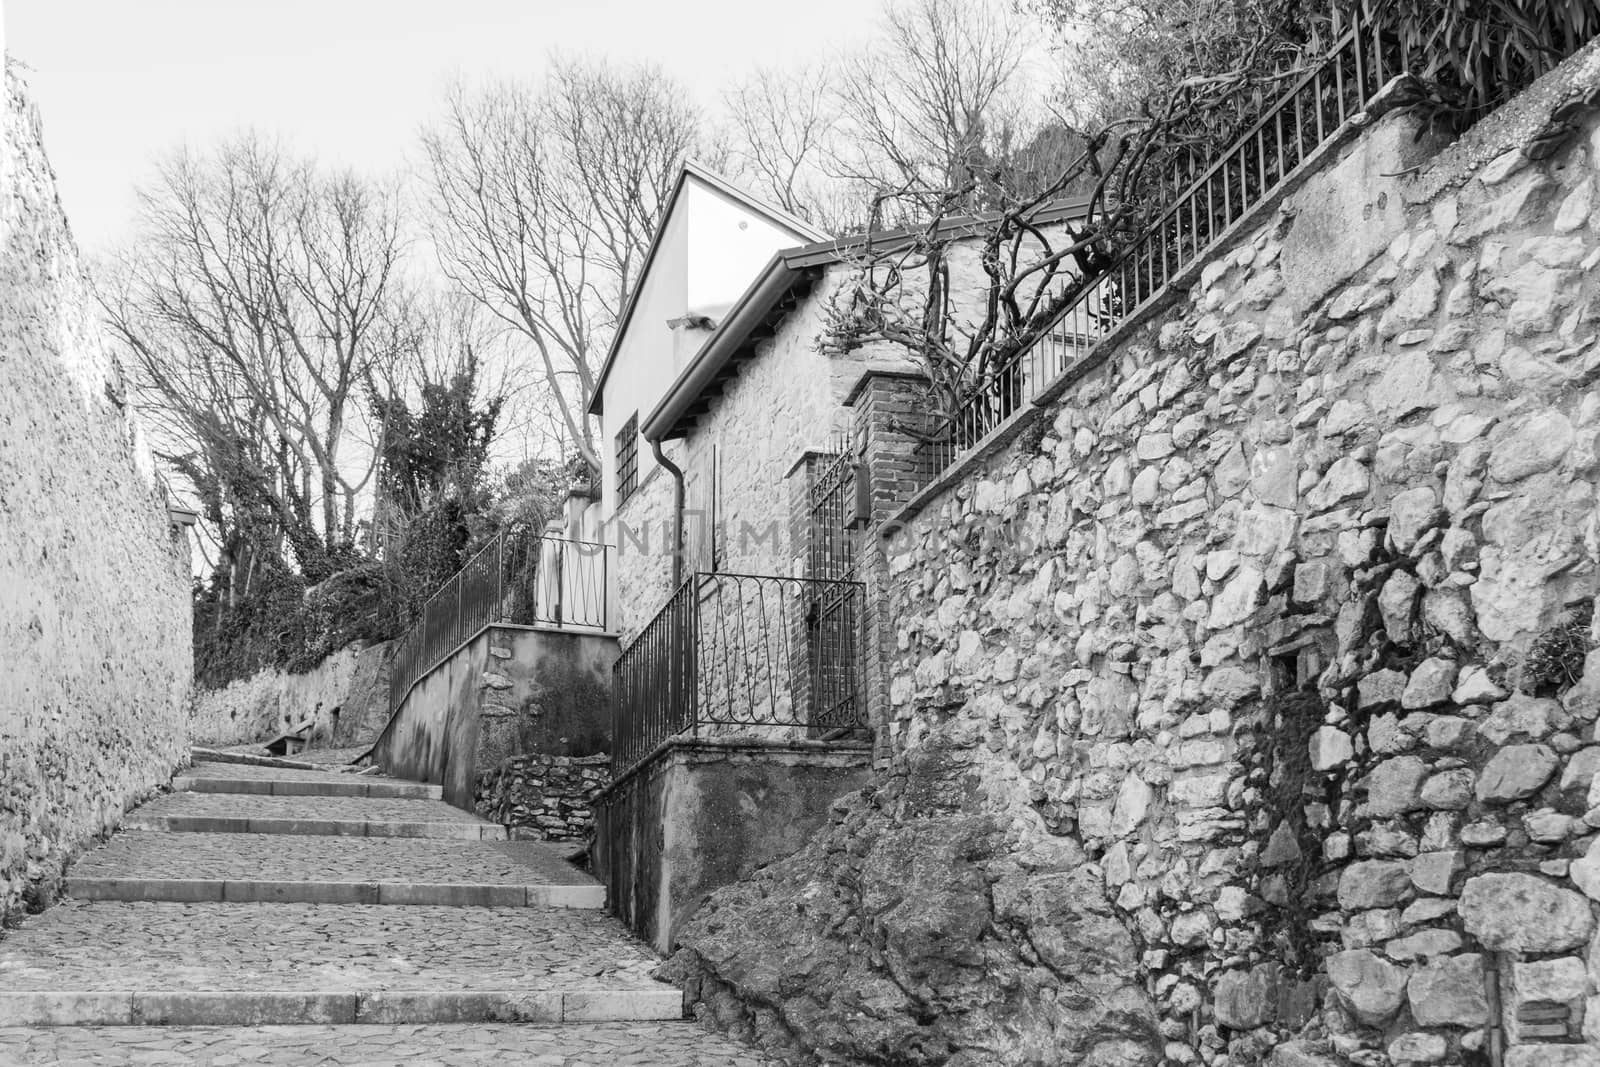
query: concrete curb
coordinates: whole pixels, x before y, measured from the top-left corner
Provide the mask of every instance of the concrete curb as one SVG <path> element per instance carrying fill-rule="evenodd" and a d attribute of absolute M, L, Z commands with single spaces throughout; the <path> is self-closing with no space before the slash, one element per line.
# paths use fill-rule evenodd
<path fill-rule="evenodd" d="M 222 816 L 142 815 L 134 813 L 120 827 L 127 831 L 195 832 L 374 837 L 425 838 L 476 841 L 506 841 L 506 829 L 498 824 L 458 822 L 267 818 L 235 818 Z"/>
<path fill-rule="evenodd" d="M 211 794 L 244 794 L 249 795 L 351 797 L 374 799 L 415 799 L 442 800 L 442 786 L 355 777 L 348 781 L 330 781 L 324 782 L 269 779 L 233 779 L 217 777 L 180 775 L 172 780 L 172 790 Z"/>
<path fill-rule="evenodd" d="M 600 885 L 533 885 L 279 880 L 257 879 L 177 879 L 106 876 L 73 877 L 69 883 L 69 897 L 88 901 L 276 903 L 351 904 L 408 906 L 417 905 L 476 907 L 545 907 L 593 910 L 605 908 L 605 888 Z"/>
<path fill-rule="evenodd" d="M 527 990 L 228 991 L 193 990 L 0 992 L 0 1026 L 78 1026 L 101 1025 L 188 1026 L 242 1026 L 340 1024 L 420 1024 L 510 1022 L 540 1023 L 679 1020 L 685 1017 L 683 994 L 673 987 L 659 989 Z"/>

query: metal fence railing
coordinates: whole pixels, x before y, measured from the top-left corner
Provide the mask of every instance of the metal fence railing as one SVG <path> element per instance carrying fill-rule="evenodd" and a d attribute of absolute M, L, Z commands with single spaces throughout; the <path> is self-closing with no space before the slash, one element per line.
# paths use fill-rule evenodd
<path fill-rule="evenodd" d="M 865 726 L 859 667 L 864 586 L 860 582 L 701 572 L 688 579 L 618 658 L 613 691 L 613 780 L 634 767 L 667 738 L 704 729 L 734 733 L 805 730 L 801 737 L 854 731 Z"/>
<path fill-rule="evenodd" d="M 611 548 L 601 543 L 570 540 L 514 529 L 499 533 L 426 601 L 413 625 L 398 641 L 391 665 L 389 692 L 391 710 L 396 709 L 414 684 L 455 650 L 490 624 L 536 625 L 604 631 L 608 626 L 608 579 Z"/>
<path fill-rule="evenodd" d="M 1112 329 L 1158 297 L 1180 272 L 1206 253 L 1235 222 L 1285 181 L 1352 116 L 1364 109 L 1388 80 L 1406 70 L 1406 51 L 1374 33 L 1365 19 L 1351 18 L 1320 63 L 1289 85 L 1224 153 L 1211 160 L 1184 159 L 1167 164 L 1147 194 L 1155 204 L 1167 204 L 1101 276 L 1091 281 L 1054 319 L 1001 364 L 985 373 L 957 406 L 946 432 L 918 448 L 920 470 L 926 485 L 1043 392 L 1046 387 L 1091 350 Z"/>

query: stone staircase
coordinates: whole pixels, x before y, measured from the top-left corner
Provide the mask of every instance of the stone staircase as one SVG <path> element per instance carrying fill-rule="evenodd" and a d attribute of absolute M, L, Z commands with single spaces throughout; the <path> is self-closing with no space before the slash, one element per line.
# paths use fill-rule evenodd
<path fill-rule="evenodd" d="M 405 1027 L 410 1055 L 441 1055 L 430 1042 L 453 1042 L 445 1062 L 472 1062 L 472 1048 L 525 1056 L 548 1053 L 572 1064 L 571 1052 L 605 1050 L 599 1061 L 680 1064 L 758 1064 L 766 1061 L 684 1022 L 681 992 L 649 977 L 659 960 L 604 912 L 604 888 L 567 862 L 559 845 L 506 841 L 503 828 L 443 803 L 436 786 L 330 771 L 200 762 L 173 781 L 174 790 L 130 813 L 121 832 L 72 867 L 66 900 L 0 937 L 0 1062 L 122 1062 L 130 1040 L 139 1044 L 138 1062 L 246 1062 L 210 1036 L 201 1055 L 188 1028 L 229 1027 L 248 1043 L 305 1040 L 308 1059 L 272 1058 L 270 1063 L 328 1062 L 328 1043 L 381 1044 L 388 1028 Z"/>

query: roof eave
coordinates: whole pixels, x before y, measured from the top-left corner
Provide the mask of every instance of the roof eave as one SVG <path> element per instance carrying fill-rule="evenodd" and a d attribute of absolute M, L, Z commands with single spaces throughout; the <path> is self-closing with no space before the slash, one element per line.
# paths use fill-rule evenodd
<path fill-rule="evenodd" d="M 641 433 L 648 441 L 660 441 L 679 436 L 683 417 L 722 370 L 745 344 L 750 336 L 788 291 L 805 277 L 807 269 L 790 266 L 783 252 L 774 256 L 721 322 L 642 424 Z"/>

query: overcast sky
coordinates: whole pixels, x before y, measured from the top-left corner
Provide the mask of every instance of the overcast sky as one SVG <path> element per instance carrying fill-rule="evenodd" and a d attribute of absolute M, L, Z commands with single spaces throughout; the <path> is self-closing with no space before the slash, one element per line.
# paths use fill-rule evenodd
<path fill-rule="evenodd" d="M 285 136 L 295 145 L 332 161 L 378 172 L 393 171 L 412 153 L 417 126 L 432 115 L 442 83 L 453 75 L 535 75 L 551 49 L 657 61 L 705 106 L 714 105 L 719 88 L 756 65 L 791 65 L 870 35 L 876 4 L 869 0 L 808 0 L 803 9 L 749 0 L 169 0 L 3 0 L 6 49 L 31 68 L 28 78 L 43 115 L 47 148 L 75 234 L 86 250 L 97 251 L 126 235 L 133 189 L 155 154 L 184 142 L 202 145 L 245 124 Z"/>

